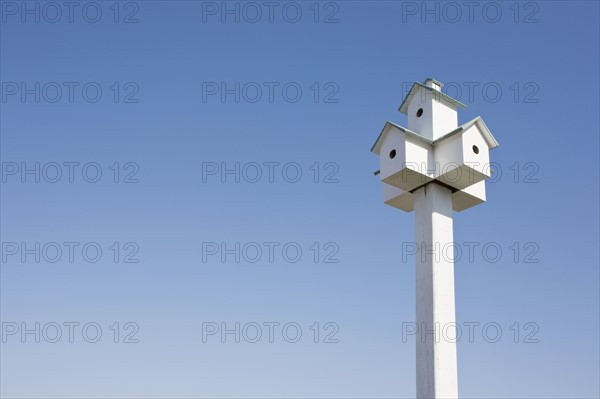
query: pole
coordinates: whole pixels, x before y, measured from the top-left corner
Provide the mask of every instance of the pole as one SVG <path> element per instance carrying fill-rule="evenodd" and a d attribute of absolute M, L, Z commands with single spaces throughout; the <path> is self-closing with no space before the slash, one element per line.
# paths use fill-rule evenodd
<path fill-rule="evenodd" d="M 414 191 L 414 202 L 416 229 L 416 242 L 419 247 L 416 262 L 416 321 L 419 334 L 416 338 L 416 388 L 417 398 L 458 398 L 456 343 L 454 276 L 454 265 L 452 257 L 453 231 L 451 190 L 436 183 L 430 183 Z M 450 255 L 446 256 L 447 251 Z"/>

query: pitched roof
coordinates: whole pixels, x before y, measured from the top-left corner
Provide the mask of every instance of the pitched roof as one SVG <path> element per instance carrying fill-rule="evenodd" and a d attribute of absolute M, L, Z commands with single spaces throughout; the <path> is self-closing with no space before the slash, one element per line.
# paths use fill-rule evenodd
<path fill-rule="evenodd" d="M 381 145 L 387 136 L 391 127 L 393 127 L 399 130 L 407 135 L 417 139 L 431 145 L 432 141 L 422 136 L 417 133 L 407 129 L 401 126 L 389 121 L 387 121 L 380 133 L 377 139 L 373 145 L 371 149 L 372 152 L 378 155 L 380 150 Z"/>
<path fill-rule="evenodd" d="M 415 95 L 419 88 L 421 88 L 430 92 L 449 103 L 455 105 L 459 107 L 466 108 L 467 106 L 455 99 L 436 89 L 429 87 L 415 81 L 406 97 L 404 99 L 398 110 L 403 113 L 407 115 L 408 107 L 408 103 L 411 98 Z M 429 80 L 441 86 L 441 83 L 430 78 L 427 78 L 425 82 Z"/>
<path fill-rule="evenodd" d="M 456 129 L 448 133 L 433 141 L 432 145 L 436 145 L 439 142 L 458 133 L 465 131 L 471 127 L 472 127 L 475 123 L 480 130 L 490 150 L 499 145 L 489 129 L 480 116 L 479 116 L 463 124 Z"/>
<path fill-rule="evenodd" d="M 407 129 L 390 121 L 387 121 L 380 133 L 377 139 L 371 148 L 371 152 L 379 155 L 380 147 L 387 136 L 391 127 L 395 128 L 406 134 L 406 135 L 421 141 L 429 145 L 435 146 L 438 143 L 454 135 L 465 131 L 476 124 L 480 130 L 489 148 L 492 149 L 499 145 L 486 125 L 481 117 L 479 116 L 465 123 L 448 133 L 433 141 L 426 138 L 417 133 Z"/>

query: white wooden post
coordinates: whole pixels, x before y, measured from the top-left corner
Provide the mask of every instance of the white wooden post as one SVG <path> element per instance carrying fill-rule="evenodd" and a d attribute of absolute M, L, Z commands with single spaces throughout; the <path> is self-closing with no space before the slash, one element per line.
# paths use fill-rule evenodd
<path fill-rule="evenodd" d="M 417 398 L 458 398 L 456 343 L 454 277 L 453 246 L 452 194 L 451 190 L 436 183 L 431 183 L 414 191 L 414 205 L 416 221 L 416 243 L 419 248 L 416 258 L 416 320 L 418 331 L 416 338 L 416 386 Z"/>

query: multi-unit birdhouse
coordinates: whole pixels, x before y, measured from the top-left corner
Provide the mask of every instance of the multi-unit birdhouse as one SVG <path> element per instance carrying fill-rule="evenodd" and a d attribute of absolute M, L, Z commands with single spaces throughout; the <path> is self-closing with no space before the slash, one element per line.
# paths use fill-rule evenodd
<path fill-rule="evenodd" d="M 386 123 L 371 150 L 380 157 L 380 169 L 378 173 L 384 187 L 384 203 L 409 212 L 413 210 L 413 191 L 434 181 L 451 189 L 454 210 L 461 211 L 485 201 L 485 179 L 491 177 L 489 150 L 499 146 L 480 116 L 459 126 L 457 110 L 466 106 L 442 92 L 442 83 L 428 77 L 423 84 L 415 82 L 398 110 L 408 116 L 408 129 L 391 122 Z"/>

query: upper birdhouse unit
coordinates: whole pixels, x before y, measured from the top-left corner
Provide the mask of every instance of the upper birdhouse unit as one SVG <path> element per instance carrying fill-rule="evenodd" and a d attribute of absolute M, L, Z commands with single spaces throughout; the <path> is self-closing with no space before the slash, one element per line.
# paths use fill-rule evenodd
<path fill-rule="evenodd" d="M 445 94 L 441 91 L 443 84 L 433 79 L 429 78 L 422 84 L 415 82 L 399 108 L 399 111 L 407 115 L 408 119 L 408 129 L 431 141 L 435 141 L 440 135 L 456 129 L 458 125 L 457 107 L 466 108 L 465 105 Z"/>
<path fill-rule="evenodd" d="M 458 127 L 457 109 L 467 106 L 443 93 L 441 83 L 428 77 L 423 84 L 415 82 L 398 110 L 408 116 L 408 129 L 391 122 L 386 123 L 371 150 L 380 157 L 380 178 L 384 185 L 384 203 L 412 212 L 412 191 L 435 180 L 453 190 L 453 209 L 460 211 L 485 201 L 485 187 L 484 180 L 490 176 L 489 159 L 489 150 L 496 148 L 498 144 L 482 119 L 478 117 Z"/>

